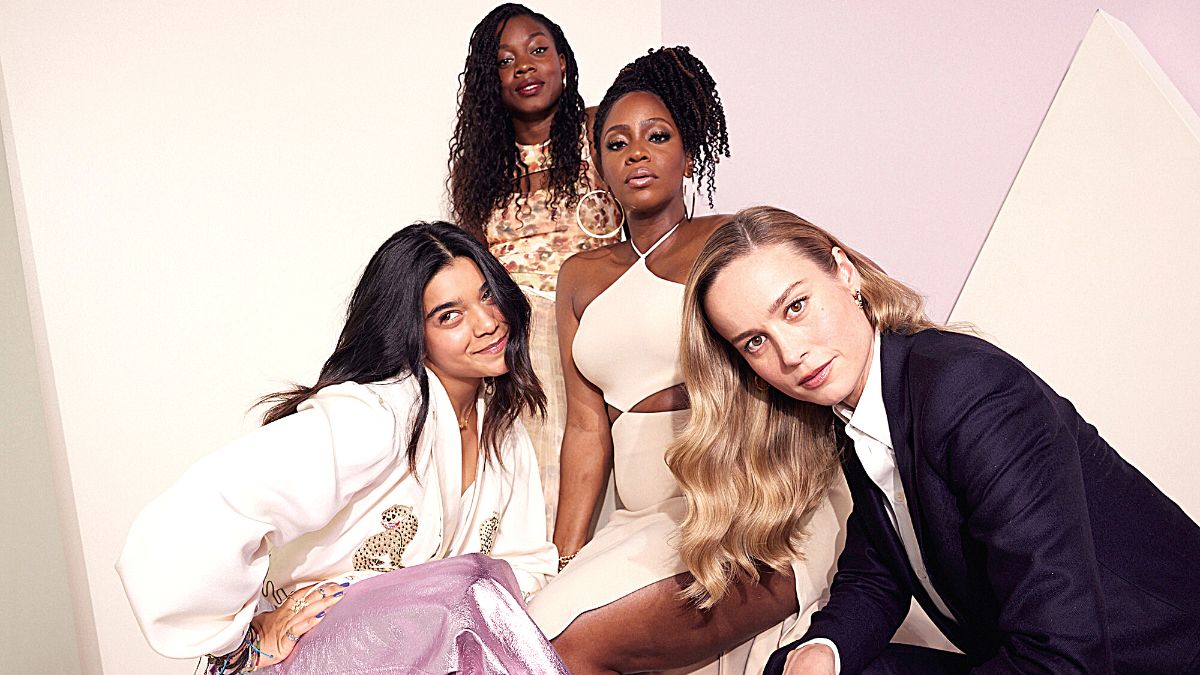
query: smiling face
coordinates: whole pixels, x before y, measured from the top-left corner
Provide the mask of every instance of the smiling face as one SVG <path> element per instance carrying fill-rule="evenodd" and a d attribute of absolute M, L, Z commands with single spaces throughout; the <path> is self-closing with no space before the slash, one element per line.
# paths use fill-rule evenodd
<path fill-rule="evenodd" d="M 509 371 L 505 358 L 508 333 L 508 323 L 492 295 L 479 268 L 469 258 L 457 257 L 435 275 L 425 287 L 423 298 L 426 363 L 443 382 L 449 379 L 474 383 L 483 377 L 503 375 Z"/>
<path fill-rule="evenodd" d="M 874 330 L 862 309 L 857 306 L 853 293 L 862 287 L 858 272 L 838 247 L 830 251 L 837 265 L 833 273 L 783 243 L 759 247 L 729 263 L 715 278 L 703 302 L 704 311 L 715 330 L 728 342 L 760 378 L 794 399 L 827 406 L 843 401 L 855 407 L 863 390 L 871 362 Z"/>
<path fill-rule="evenodd" d="M 548 28 L 530 16 L 516 16 L 507 21 L 500 34 L 497 52 L 497 64 L 502 102 L 511 115 L 520 118 L 538 117 L 554 111 L 562 94 L 566 59 L 559 53 Z"/>
<path fill-rule="evenodd" d="M 690 163 L 674 120 L 662 101 L 652 93 L 639 91 L 626 94 L 614 103 L 604 121 L 601 138 L 600 167 L 604 178 L 619 203 L 631 215 L 659 210 L 677 199 L 682 206 L 681 190 L 684 177 L 691 174 Z"/>

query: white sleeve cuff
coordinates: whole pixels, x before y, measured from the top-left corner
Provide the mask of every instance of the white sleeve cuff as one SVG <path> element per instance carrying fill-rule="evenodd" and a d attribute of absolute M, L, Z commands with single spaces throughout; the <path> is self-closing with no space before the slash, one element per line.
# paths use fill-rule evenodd
<path fill-rule="evenodd" d="M 797 650 L 810 645 L 817 644 L 823 645 L 828 647 L 833 651 L 835 667 L 835 675 L 840 675 L 841 669 L 840 656 L 838 648 L 831 640 L 824 638 L 814 638 L 801 644 L 796 647 Z"/>

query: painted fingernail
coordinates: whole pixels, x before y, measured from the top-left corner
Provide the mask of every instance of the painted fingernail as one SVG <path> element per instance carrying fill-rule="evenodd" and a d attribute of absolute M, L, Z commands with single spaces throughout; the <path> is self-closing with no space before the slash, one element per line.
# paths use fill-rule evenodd
<path fill-rule="evenodd" d="M 350 584 L 350 582 L 344 582 L 340 584 L 339 585 L 339 586 L 344 587 L 348 587 Z"/>
<path fill-rule="evenodd" d="M 326 612 L 324 611 L 323 611 L 318 614 L 317 614 L 315 618 L 319 619 L 324 617 Z"/>
<path fill-rule="evenodd" d="M 332 597 L 339 597 L 344 595 L 344 593 L 340 591 L 339 592 L 333 595 Z"/>

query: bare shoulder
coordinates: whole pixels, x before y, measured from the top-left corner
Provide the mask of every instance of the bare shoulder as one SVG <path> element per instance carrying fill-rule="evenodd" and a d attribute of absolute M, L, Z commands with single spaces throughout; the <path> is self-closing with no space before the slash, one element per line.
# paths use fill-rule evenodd
<path fill-rule="evenodd" d="M 559 270 L 557 293 L 560 301 L 570 302 L 575 316 L 579 317 L 590 303 L 627 270 L 637 257 L 626 241 L 599 248 L 580 252 L 567 259 Z"/>
<path fill-rule="evenodd" d="M 713 233 L 722 226 L 733 221 L 735 216 L 732 214 L 715 214 L 693 219 L 693 223 L 696 227 L 697 239 L 706 242 Z"/>
<path fill-rule="evenodd" d="M 689 268 L 714 232 L 724 225 L 732 221 L 735 217 L 730 214 L 713 214 L 692 219 L 688 225 L 691 230 L 685 256 Z"/>

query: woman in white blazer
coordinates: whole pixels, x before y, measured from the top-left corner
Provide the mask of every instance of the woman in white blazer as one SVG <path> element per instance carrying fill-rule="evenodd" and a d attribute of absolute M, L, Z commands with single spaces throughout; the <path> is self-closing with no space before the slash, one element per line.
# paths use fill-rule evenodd
<path fill-rule="evenodd" d="M 561 664 L 524 611 L 524 599 L 554 574 L 557 552 L 545 536 L 545 511 L 534 453 L 518 415 L 541 411 L 545 399 L 530 366 L 527 344 L 529 307 L 520 290 L 482 245 L 448 223 L 417 223 L 396 233 L 372 256 L 352 297 L 342 333 L 316 384 L 272 395 L 264 426 L 199 461 L 136 518 L 117 567 L 137 619 L 153 649 L 176 659 L 208 655 L 207 673 L 233 673 L 268 667 L 280 673 L 360 672 L 407 667 L 426 672 L 471 671 L 475 663 L 501 663 L 508 671 L 557 672 Z M 413 567 L 467 553 L 480 555 Z"/>

